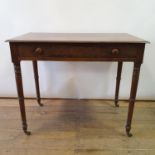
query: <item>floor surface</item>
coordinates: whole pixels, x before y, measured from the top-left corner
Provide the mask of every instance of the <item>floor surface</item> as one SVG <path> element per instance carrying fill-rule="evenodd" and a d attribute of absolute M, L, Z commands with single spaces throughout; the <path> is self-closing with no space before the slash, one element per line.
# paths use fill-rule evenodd
<path fill-rule="evenodd" d="M 32 134 L 31 136 L 26 136 L 21 129 L 21 121 L 18 103 L 16 99 L 0 99 L 0 155 L 155 155 L 155 102 L 136 102 L 132 126 L 133 137 L 128 138 L 125 133 L 125 128 L 127 113 L 128 103 L 124 101 L 120 102 L 120 107 L 117 109 L 112 101 L 96 100 L 42 100 L 44 107 L 39 107 L 36 100 L 26 100 L 25 102 L 26 106 L 28 127 Z"/>

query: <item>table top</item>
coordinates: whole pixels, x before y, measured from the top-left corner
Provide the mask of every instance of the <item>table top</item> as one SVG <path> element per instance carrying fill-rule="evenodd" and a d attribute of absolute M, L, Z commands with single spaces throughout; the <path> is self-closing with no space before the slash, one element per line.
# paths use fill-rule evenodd
<path fill-rule="evenodd" d="M 7 42 L 63 42 L 67 43 L 65 42 L 71 43 L 69 42 L 78 43 L 149 43 L 148 41 L 144 40 L 129 34 L 125 33 L 28 33 L 23 35 L 7 40 Z"/>

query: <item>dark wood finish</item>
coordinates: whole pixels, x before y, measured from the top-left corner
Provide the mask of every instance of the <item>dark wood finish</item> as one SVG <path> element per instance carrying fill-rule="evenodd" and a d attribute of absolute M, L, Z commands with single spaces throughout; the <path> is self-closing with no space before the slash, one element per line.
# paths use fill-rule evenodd
<path fill-rule="evenodd" d="M 120 85 L 121 75 L 123 62 L 118 62 L 117 76 L 116 81 L 116 85 L 115 98 L 115 106 L 118 107 L 119 107 L 118 101 L 119 91 Z"/>
<path fill-rule="evenodd" d="M 20 62 L 16 63 L 14 63 L 15 75 L 16 78 L 17 90 L 19 103 L 21 114 L 23 129 L 23 132 L 24 130 L 25 134 L 29 135 L 32 134 L 28 131 L 27 130 L 27 125 L 26 116 L 25 107 L 24 100 L 23 89 L 22 78 L 21 73 L 21 69 Z"/>
<path fill-rule="evenodd" d="M 129 34 L 125 33 L 29 33 L 22 35 L 8 40 L 6 41 L 13 42 L 39 42 L 52 43 L 56 42 L 67 43 L 149 43 L 148 41 L 144 40 Z"/>
<path fill-rule="evenodd" d="M 66 60 L 83 60 L 94 61 L 98 60 L 103 61 L 111 61 L 115 59 L 116 62 L 119 58 L 119 60 L 128 61 L 134 61 L 136 58 L 137 54 L 137 50 L 140 44 L 137 43 L 133 44 L 135 45 L 126 43 L 122 44 L 118 43 L 112 43 L 109 47 L 109 43 L 84 43 L 86 44 L 80 43 L 16 43 L 18 46 L 18 58 L 21 60 L 59 60 L 61 61 L 65 59 Z M 118 52 L 114 52 L 114 50 L 120 51 Z"/>
<path fill-rule="evenodd" d="M 130 95 L 129 103 L 128 114 L 127 120 L 126 129 L 127 134 L 129 137 L 133 135 L 130 133 L 131 127 L 132 118 L 133 114 L 134 106 L 136 98 L 137 89 L 138 85 L 139 76 L 141 63 L 139 63 L 135 62 L 134 65 L 132 80 L 131 90 Z"/>
<path fill-rule="evenodd" d="M 39 60 L 62 61 L 116 61 L 118 62 L 117 83 L 116 85 L 115 100 L 116 107 L 117 106 L 119 91 L 120 80 L 122 67 L 122 62 L 127 61 L 134 62 L 134 67 L 132 83 L 130 98 L 127 121 L 126 130 L 127 135 L 131 136 L 130 130 L 135 100 L 136 100 L 136 96 L 140 66 L 143 61 L 143 59 L 145 44 L 149 42 L 127 34 L 58 34 L 36 33 L 30 33 L 25 35 L 8 40 L 10 43 L 11 52 L 12 60 L 15 66 L 16 78 L 17 89 L 21 111 L 21 115 L 23 124 L 23 129 L 26 134 L 30 134 L 27 130 L 26 118 L 24 100 L 22 83 L 20 67 L 20 60 L 28 60 L 33 61 L 34 73 L 36 83 L 36 87 L 38 102 L 40 103 L 39 83 L 38 76 L 37 62 L 35 62 Z"/>
<path fill-rule="evenodd" d="M 44 105 L 41 103 L 40 93 L 39 82 L 38 68 L 38 66 L 37 61 L 33 61 L 33 64 L 34 76 L 36 89 L 37 99 L 39 105 L 42 106 Z"/>

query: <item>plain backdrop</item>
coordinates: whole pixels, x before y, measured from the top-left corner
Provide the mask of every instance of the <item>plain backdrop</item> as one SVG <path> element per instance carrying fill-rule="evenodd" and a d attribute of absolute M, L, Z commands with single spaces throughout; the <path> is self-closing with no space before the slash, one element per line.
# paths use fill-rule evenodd
<path fill-rule="evenodd" d="M 9 47 L 8 43 L 3 42 L 7 39 L 28 32 L 65 32 L 69 33 L 73 32 L 88 33 L 121 32 L 130 33 L 151 42 L 151 44 L 146 45 L 144 62 L 141 68 L 140 78 L 137 97 L 138 99 L 155 100 L 155 29 L 155 0 L 0 0 L 0 97 L 17 97 L 14 74 L 14 70 L 10 55 Z M 41 94 L 42 97 L 57 98 L 96 98 L 113 99 L 115 90 L 115 86 L 117 66 L 117 62 L 39 62 L 39 70 Z M 32 66 L 31 62 L 27 61 L 28 62 L 22 62 L 22 69 L 24 88 L 24 93 L 26 97 L 35 97 L 35 89 Z M 120 98 L 125 100 L 129 98 L 133 65 L 132 63 L 124 63 L 123 68 L 122 78 L 120 92 Z"/>

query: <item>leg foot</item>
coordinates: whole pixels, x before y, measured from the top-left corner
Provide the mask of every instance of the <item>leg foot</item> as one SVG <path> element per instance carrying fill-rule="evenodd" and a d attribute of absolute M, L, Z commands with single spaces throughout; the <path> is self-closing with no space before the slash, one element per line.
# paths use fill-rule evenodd
<path fill-rule="evenodd" d="M 132 137 L 132 134 L 130 133 L 131 127 L 130 126 L 126 126 L 126 133 L 128 137 Z"/>
<path fill-rule="evenodd" d="M 40 107 L 41 106 L 42 108 L 43 104 L 41 102 L 40 98 L 37 98 L 37 101 Z"/>
<path fill-rule="evenodd" d="M 42 103 L 38 102 L 38 103 L 42 108 L 44 105 Z"/>
<path fill-rule="evenodd" d="M 31 136 L 31 132 L 29 131 L 27 131 L 27 124 L 25 123 L 23 123 L 23 130 L 25 134 L 29 136 L 30 134 Z"/>
<path fill-rule="evenodd" d="M 130 132 L 126 132 L 126 133 L 128 137 L 132 137 L 133 136 Z"/>
<path fill-rule="evenodd" d="M 27 124 L 24 123 L 23 126 L 23 130 L 26 135 L 31 135 L 31 132 L 29 131 L 27 131 Z"/>
<path fill-rule="evenodd" d="M 24 130 L 24 133 L 29 136 L 30 134 L 31 136 L 31 132 L 30 131 Z"/>
<path fill-rule="evenodd" d="M 115 106 L 118 107 L 119 107 L 118 101 L 115 101 Z"/>

